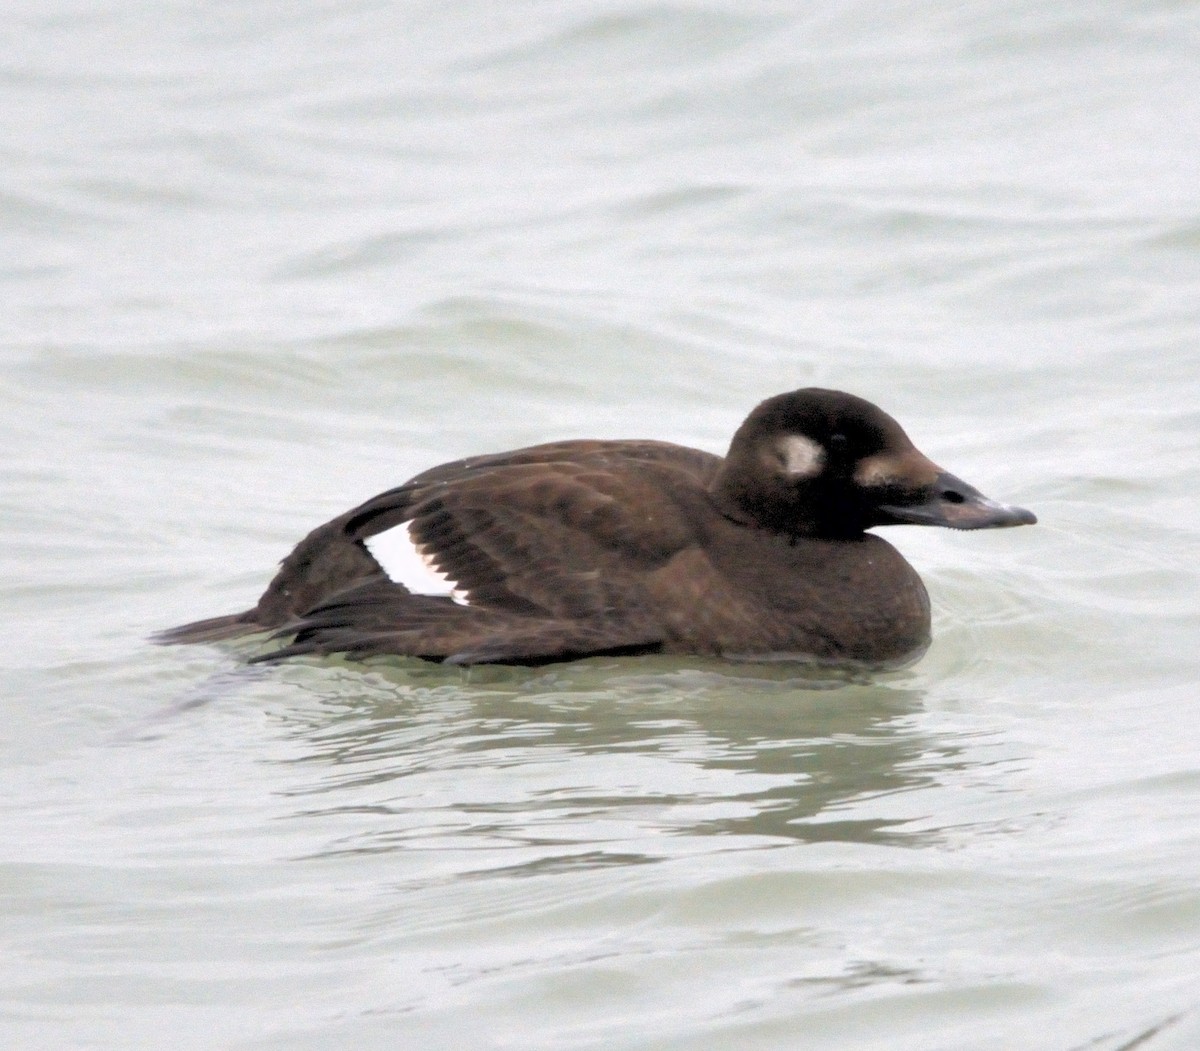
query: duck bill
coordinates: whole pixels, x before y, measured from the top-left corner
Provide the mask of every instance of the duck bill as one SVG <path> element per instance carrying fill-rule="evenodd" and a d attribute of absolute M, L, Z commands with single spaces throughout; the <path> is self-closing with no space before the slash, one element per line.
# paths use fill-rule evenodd
<path fill-rule="evenodd" d="M 938 526 L 961 530 L 1004 528 L 1037 523 L 1036 515 L 1026 509 L 993 501 L 960 479 L 946 472 L 940 472 L 932 486 L 925 491 L 925 498 L 913 503 L 888 504 L 879 509 L 889 517 L 889 524 L 910 524 Z"/>

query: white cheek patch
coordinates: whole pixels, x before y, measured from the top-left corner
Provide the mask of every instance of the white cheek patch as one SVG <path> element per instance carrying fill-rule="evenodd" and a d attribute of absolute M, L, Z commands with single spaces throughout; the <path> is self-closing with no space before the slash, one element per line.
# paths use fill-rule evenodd
<path fill-rule="evenodd" d="M 794 434 L 782 437 L 777 446 L 785 471 L 790 477 L 813 477 L 821 472 L 825 463 L 826 455 L 824 447 L 809 438 Z"/>
<path fill-rule="evenodd" d="M 885 455 L 877 455 L 861 461 L 854 474 L 855 482 L 865 487 L 886 485 L 891 482 L 895 482 L 900 475 L 902 466 L 895 458 Z"/>
<path fill-rule="evenodd" d="M 438 569 L 430 556 L 421 551 L 411 536 L 409 522 L 404 522 L 390 529 L 365 539 L 363 543 L 391 580 L 402 585 L 415 595 L 447 596 L 460 605 L 469 605 L 469 595 L 457 583 Z"/>

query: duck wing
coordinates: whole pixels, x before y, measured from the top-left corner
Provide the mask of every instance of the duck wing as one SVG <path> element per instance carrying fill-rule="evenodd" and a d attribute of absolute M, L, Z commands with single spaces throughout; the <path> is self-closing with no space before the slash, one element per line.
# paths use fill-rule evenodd
<path fill-rule="evenodd" d="M 683 514 L 681 505 L 703 500 L 706 475 L 720 463 L 717 457 L 665 443 L 613 442 L 575 442 L 544 446 L 504 456 L 477 458 L 437 467 L 363 505 L 348 516 L 344 527 L 347 538 L 361 544 L 391 529 L 402 527 L 427 563 L 448 580 L 461 600 L 471 606 L 534 616 L 574 619 L 604 617 L 636 596 L 639 581 L 695 539 L 693 517 Z"/>
<path fill-rule="evenodd" d="M 295 636 L 291 644 L 262 658 L 271 660 L 302 653 L 407 654 L 462 663 L 503 662 L 535 663 L 598 652 L 640 652 L 657 647 L 662 637 L 661 617 L 646 583 L 695 539 L 695 516 L 682 512 L 705 498 L 706 483 L 720 464 L 719 457 L 664 442 L 564 442 L 442 465 L 372 499 L 311 535 L 286 562 L 280 575 L 326 561 L 339 540 L 368 553 L 370 541 L 393 529 L 403 530 L 426 562 L 449 582 L 457 599 L 412 593 L 401 581 L 388 579 L 383 566 L 310 604 L 278 634 Z M 301 548 L 319 538 L 320 558 L 303 557 Z"/>
<path fill-rule="evenodd" d="M 499 663 L 536 665 L 590 655 L 656 652 L 660 647 L 660 631 L 651 618 L 626 615 L 599 619 L 569 620 L 460 606 L 447 597 L 404 594 L 389 582 L 373 582 L 351 589 L 323 604 L 276 633 L 275 638 L 291 637 L 288 645 L 253 658 L 251 663 L 271 662 L 299 655 L 342 653 L 355 660 L 380 655 L 403 655 L 455 664 Z"/>

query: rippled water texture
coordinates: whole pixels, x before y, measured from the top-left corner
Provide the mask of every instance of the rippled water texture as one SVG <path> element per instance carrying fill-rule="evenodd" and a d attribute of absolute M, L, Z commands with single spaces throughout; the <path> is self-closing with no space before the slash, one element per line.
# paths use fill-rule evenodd
<path fill-rule="evenodd" d="M 520 1049 L 1188 1049 L 1200 1047 L 1200 581 L 1200 368 L 1200 11 L 1182 3 L 507 3 L 84 4 L 10 4 L 0 74 L 0 334 L 0 562 L 5 730 L 0 742 L 0 1040 L 5 1048 Z M 993 496 L 1036 509 L 1038 527 L 990 534 L 887 530 L 924 576 L 934 600 L 934 646 L 915 668 L 867 679 L 822 682 L 785 667 L 653 658 L 591 661 L 533 671 L 319 661 L 250 672 L 237 649 L 151 647 L 152 630 L 249 605 L 289 547 L 316 524 L 434 462 L 566 436 L 653 436 L 722 451 L 737 422 L 762 397 L 811 383 L 847 389 L 881 403 L 931 457 Z"/>

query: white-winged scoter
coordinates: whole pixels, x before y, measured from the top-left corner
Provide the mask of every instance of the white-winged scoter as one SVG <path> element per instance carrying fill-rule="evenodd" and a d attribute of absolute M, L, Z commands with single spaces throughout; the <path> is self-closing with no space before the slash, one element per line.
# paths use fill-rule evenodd
<path fill-rule="evenodd" d="M 543 664 L 601 654 L 664 653 L 788 657 L 826 662 L 897 663 L 920 656 L 930 640 L 930 601 L 919 575 L 889 543 L 865 531 L 879 525 L 912 524 L 977 529 L 1033 524 L 1031 511 L 995 503 L 924 457 L 892 418 L 861 397 L 810 387 L 771 398 L 757 406 L 734 435 L 726 458 L 657 440 L 577 440 L 464 459 L 433 468 L 313 530 L 289 555 L 254 609 L 185 625 L 157 636 L 164 643 L 206 642 L 269 630 L 285 644 L 254 659 L 273 660 L 303 654 L 406 655 L 451 663 Z"/>

